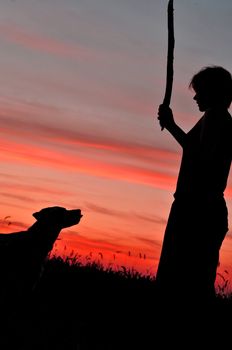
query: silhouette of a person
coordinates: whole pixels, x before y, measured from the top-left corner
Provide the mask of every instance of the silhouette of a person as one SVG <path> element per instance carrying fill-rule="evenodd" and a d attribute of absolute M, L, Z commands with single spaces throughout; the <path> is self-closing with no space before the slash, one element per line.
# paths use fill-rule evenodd
<path fill-rule="evenodd" d="M 157 287 L 161 297 L 174 299 L 180 301 L 186 300 L 191 302 L 195 300 L 202 301 L 214 300 L 216 272 L 219 261 L 219 251 L 228 229 L 228 213 L 224 195 L 229 174 L 232 156 L 232 118 L 228 111 L 232 98 L 232 78 L 230 72 L 219 66 L 210 66 L 202 69 L 192 78 L 189 87 L 195 91 L 194 99 L 203 115 L 193 128 L 187 134 L 175 123 L 171 109 L 163 105 L 159 105 L 158 118 L 160 126 L 167 129 L 183 148 L 183 154 L 175 192 L 164 236 L 162 248 L 156 277 Z"/>

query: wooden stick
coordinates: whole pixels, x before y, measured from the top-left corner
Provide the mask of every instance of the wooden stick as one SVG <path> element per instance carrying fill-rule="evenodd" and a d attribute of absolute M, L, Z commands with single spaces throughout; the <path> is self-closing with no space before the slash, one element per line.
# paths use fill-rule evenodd
<path fill-rule="evenodd" d="M 174 57 L 174 47 L 175 43 L 174 32 L 174 18 L 173 11 L 174 13 L 173 6 L 173 0 L 169 0 L 167 11 L 168 13 L 168 42 L 167 63 L 166 83 L 165 94 L 163 101 L 163 104 L 167 106 L 171 105 L 170 104 L 172 92 L 173 80 L 174 71 L 173 67 Z"/>

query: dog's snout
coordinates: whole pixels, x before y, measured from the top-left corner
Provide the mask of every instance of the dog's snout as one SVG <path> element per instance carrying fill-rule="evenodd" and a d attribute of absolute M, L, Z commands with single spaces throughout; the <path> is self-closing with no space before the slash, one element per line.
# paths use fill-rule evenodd
<path fill-rule="evenodd" d="M 82 216 L 83 216 L 81 210 L 82 209 L 80 209 L 75 210 L 77 211 L 77 215 Z"/>

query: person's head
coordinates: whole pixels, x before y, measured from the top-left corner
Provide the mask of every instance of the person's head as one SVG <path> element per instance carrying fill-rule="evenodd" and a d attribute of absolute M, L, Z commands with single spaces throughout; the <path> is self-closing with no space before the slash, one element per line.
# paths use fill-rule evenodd
<path fill-rule="evenodd" d="M 207 109 L 216 107 L 228 109 L 232 101 L 232 77 L 229 71 L 219 66 L 209 66 L 202 69 L 196 74 L 192 78 L 189 85 L 195 92 L 194 100 L 196 100 L 200 111 L 206 111 Z"/>

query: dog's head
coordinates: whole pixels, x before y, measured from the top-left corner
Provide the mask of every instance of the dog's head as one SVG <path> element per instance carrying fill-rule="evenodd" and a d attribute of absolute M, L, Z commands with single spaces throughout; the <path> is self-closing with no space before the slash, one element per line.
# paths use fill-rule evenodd
<path fill-rule="evenodd" d="M 38 212 L 33 213 L 33 215 L 37 221 L 39 221 L 48 222 L 60 225 L 63 228 L 69 227 L 75 225 L 79 223 L 82 216 L 81 211 L 80 209 L 67 210 L 67 209 L 62 207 L 56 206 L 52 207 L 48 207 L 43 209 Z"/>

